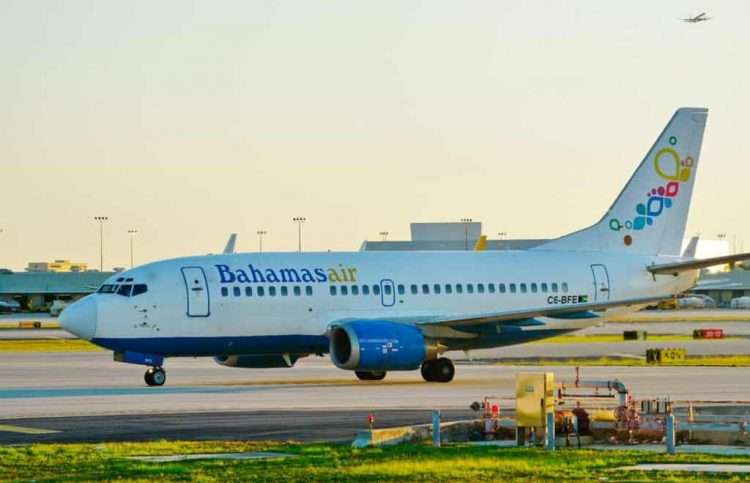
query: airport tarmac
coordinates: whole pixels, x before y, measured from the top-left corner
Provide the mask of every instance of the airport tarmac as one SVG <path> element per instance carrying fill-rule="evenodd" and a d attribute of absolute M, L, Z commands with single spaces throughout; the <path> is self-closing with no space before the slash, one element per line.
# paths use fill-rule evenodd
<path fill-rule="evenodd" d="M 193 438 L 232 438 L 243 432 L 261 437 L 277 437 L 313 440 L 342 435 L 330 432 L 332 426 L 349 421 L 356 425 L 368 411 L 393 415 L 392 423 L 417 423 L 427 417 L 431 409 L 464 412 L 472 402 L 487 396 L 496 397 L 506 409 L 512 407 L 516 372 L 553 371 L 557 380 L 573 380 L 573 367 L 518 367 L 458 364 L 455 381 L 448 384 L 422 382 L 418 371 L 393 372 L 382 382 L 359 382 L 351 373 L 337 369 L 325 358 L 315 357 L 301 361 L 295 368 L 254 370 L 220 367 L 210 359 L 171 359 L 167 361 L 168 381 L 164 387 L 147 387 L 142 383 L 143 367 L 113 362 L 109 352 L 86 353 L 0 353 L 0 424 L 60 431 L 60 433 L 30 434 L 0 428 L 0 443 L 46 440 L 83 441 L 86 434 L 103 439 L 149 438 L 176 435 Z M 715 367 L 585 367 L 581 377 L 595 379 L 619 379 L 629 387 L 636 398 L 670 397 L 675 400 L 749 401 L 750 381 L 747 377 L 747 368 Z M 233 413 L 242 429 L 239 434 L 231 423 Z M 252 421 L 263 421 L 264 426 L 254 427 Z M 276 436 L 264 428 L 275 428 Z"/>

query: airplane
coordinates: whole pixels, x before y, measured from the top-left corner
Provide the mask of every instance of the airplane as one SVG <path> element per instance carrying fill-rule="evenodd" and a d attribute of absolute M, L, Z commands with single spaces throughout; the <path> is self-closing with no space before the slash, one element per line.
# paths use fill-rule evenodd
<path fill-rule="evenodd" d="M 605 322 L 612 315 L 634 311 L 659 300 L 668 299 L 693 287 L 702 267 L 750 258 L 749 253 L 699 260 L 680 254 L 708 111 L 703 108 L 678 108 L 605 215 L 595 224 L 527 250 L 467 251 L 276 253 L 233 253 L 177 258 L 145 264 L 109 277 L 98 290 L 64 309 L 59 321 L 63 329 L 114 352 L 114 360 L 147 366 L 144 380 L 149 387 L 165 384 L 164 359 L 171 357 L 212 357 L 222 366 L 249 368 L 291 367 L 304 356 L 328 354 L 335 367 L 354 372 L 359 380 L 382 380 L 388 371 L 419 371 L 426 382 L 451 382 L 456 366 L 444 353 L 513 345 L 560 335 Z M 532 194 L 539 201 L 544 193 Z"/>
<path fill-rule="evenodd" d="M 706 17 L 706 12 L 703 12 L 698 15 L 694 16 L 690 16 L 686 18 L 679 19 L 685 22 L 692 23 L 697 23 L 710 20 L 712 18 L 710 17 Z"/>

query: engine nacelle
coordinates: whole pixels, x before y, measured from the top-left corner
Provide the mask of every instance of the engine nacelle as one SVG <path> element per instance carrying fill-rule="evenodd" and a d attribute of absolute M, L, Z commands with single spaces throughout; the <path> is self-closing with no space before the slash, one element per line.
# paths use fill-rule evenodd
<path fill-rule="evenodd" d="M 298 354 L 251 354 L 247 355 L 236 355 L 220 356 L 214 357 L 215 362 L 220 365 L 229 367 L 252 368 L 271 368 L 292 367 L 301 356 Z"/>
<path fill-rule="evenodd" d="M 332 327 L 330 334 L 330 355 L 334 364 L 342 369 L 365 371 L 412 370 L 420 367 L 423 361 L 435 358 L 437 354 L 437 344 L 425 338 L 420 330 L 415 326 L 385 321 L 353 321 Z"/>

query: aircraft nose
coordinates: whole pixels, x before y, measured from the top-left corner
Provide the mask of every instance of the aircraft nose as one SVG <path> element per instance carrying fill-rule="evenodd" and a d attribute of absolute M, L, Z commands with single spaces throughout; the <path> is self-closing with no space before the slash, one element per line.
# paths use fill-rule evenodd
<path fill-rule="evenodd" d="M 91 340 L 95 335 L 97 323 L 97 304 L 93 297 L 89 296 L 80 300 L 65 308 L 60 315 L 59 322 L 62 328 L 71 333 L 85 340 Z"/>

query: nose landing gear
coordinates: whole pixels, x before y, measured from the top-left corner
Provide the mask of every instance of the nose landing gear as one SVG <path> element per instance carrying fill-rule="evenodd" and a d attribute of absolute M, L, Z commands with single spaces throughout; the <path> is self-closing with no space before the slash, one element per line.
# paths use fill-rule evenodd
<path fill-rule="evenodd" d="M 163 368 L 159 367 L 150 367 L 146 372 L 144 376 L 144 380 L 148 386 L 161 386 L 165 383 L 166 379 L 166 374 Z"/>
<path fill-rule="evenodd" d="M 424 380 L 428 382 L 439 382 L 446 383 L 451 381 L 455 374 L 455 368 L 451 360 L 447 358 L 439 358 L 431 360 L 424 361 L 421 368 L 421 373 Z"/>

